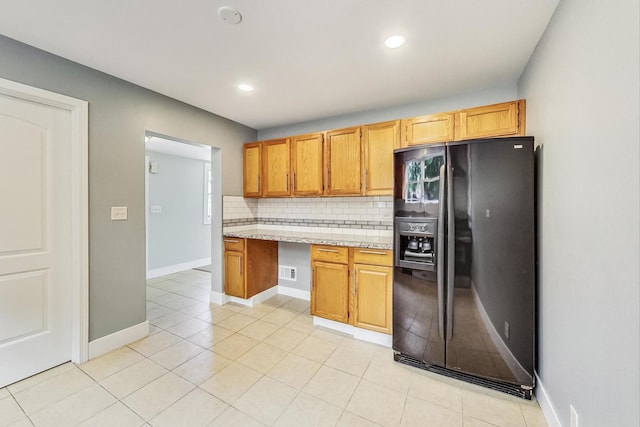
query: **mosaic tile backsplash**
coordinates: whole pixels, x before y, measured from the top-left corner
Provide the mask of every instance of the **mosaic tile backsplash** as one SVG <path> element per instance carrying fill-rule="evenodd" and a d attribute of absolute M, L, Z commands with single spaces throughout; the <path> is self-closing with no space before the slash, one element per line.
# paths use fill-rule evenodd
<path fill-rule="evenodd" d="M 239 196 L 223 196 L 223 227 L 249 227 L 258 225 L 281 230 L 294 230 L 299 227 L 314 227 L 317 232 L 377 235 L 389 235 L 392 231 L 392 222 L 393 202 L 391 196 L 360 197 L 303 198 L 245 199 Z"/>

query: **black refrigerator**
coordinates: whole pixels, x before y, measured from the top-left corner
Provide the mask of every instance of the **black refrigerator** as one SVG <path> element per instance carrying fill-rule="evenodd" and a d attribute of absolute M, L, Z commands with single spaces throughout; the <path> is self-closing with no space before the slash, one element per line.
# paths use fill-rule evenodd
<path fill-rule="evenodd" d="M 534 137 L 511 137 L 422 145 L 394 151 L 394 233 L 393 348 L 396 361 L 485 386 L 524 398 L 530 398 L 534 386 L 535 340 L 535 238 Z"/>

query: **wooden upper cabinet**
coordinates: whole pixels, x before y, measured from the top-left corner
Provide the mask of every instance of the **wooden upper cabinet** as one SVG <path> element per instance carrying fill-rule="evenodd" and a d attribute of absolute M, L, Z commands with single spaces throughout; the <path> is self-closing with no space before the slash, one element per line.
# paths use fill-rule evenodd
<path fill-rule="evenodd" d="M 243 197 L 253 197 L 393 195 L 393 149 L 432 143 L 446 143 L 450 141 L 513 136 L 524 136 L 526 120 L 525 99 L 444 113 L 434 114 L 336 130 L 245 144 L 243 154 Z"/>
<path fill-rule="evenodd" d="M 400 121 L 396 120 L 375 124 L 362 126 L 363 169 L 363 191 L 364 195 L 392 195 L 394 186 L 393 165 L 393 150 L 400 147 Z"/>
<path fill-rule="evenodd" d="M 402 130 L 403 134 L 401 143 L 402 147 L 432 143 L 445 142 L 453 140 L 454 132 L 454 113 L 442 113 L 416 117 L 402 120 Z"/>
<path fill-rule="evenodd" d="M 525 100 L 518 100 L 516 101 L 508 102 L 463 110 L 456 113 L 455 139 L 460 140 L 490 137 L 515 136 L 520 136 L 525 135 Z"/>
<path fill-rule="evenodd" d="M 243 193 L 244 197 L 261 197 L 261 171 L 262 167 L 261 152 L 261 143 L 257 142 L 255 143 L 245 144 L 243 148 Z"/>
<path fill-rule="evenodd" d="M 291 169 L 292 179 L 291 194 L 295 196 L 310 196 L 321 195 L 323 192 L 323 133 L 315 133 L 306 135 L 292 137 L 290 142 L 291 146 Z"/>
<path fill-rule="evenodd" d="M 352 128 L 330 131 L 326 133 L 324 149 L 325 168 L 324 172 L 325 176 L 325 194 L 330 195 L 360 195 L 362 190 L 361 183 L 361 132 L 360 127 L 352 127 Z"/>
<path fill-rule="evenodd" d="M 262 160 L 263 168 L 262 172 L 263 182 L 263 189 L 262 193 L 263 197 L 281 197 L 290 195 L 290 143 L 288 138 L 272 140 L 262 142 Z"/>

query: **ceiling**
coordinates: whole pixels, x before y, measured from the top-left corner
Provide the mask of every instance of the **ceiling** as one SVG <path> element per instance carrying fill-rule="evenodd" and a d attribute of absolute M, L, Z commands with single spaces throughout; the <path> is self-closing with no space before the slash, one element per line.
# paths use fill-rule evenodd
<path fill-rule="evenodd" d="M 118 77 L 257 129 L 261 129 L 354 112 L 445 97 L 466 92 L 513 84 L 517 81 L 556 7 L 557 0 L 183 0 L 3 0 L 0 16 L 0 33 L 9 37 Z M 242 16 L 241 24 L 231 25 L 218 18 L 218 9 L 223 6 L 234 7 Z M 385 37 L 401 33 L 406 39 L 406 44 L 396 49 L 384 48 Z M 239 83 L 250 83 L 256 89 L 249 93 L 238 90 Z"/>
<path fill-rule="evenodd" d="M 181 142 L 160 137 L 148 135 L 145 138 L 145 149 L 148 151 L 160 153 L 168 155 L 206 161 L 211 161 L 211 147 L 207 146 Z"/>

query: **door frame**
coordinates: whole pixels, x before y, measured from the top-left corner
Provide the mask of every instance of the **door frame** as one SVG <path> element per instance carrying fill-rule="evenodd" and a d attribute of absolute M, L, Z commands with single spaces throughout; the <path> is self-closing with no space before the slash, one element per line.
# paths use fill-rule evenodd
<path fill-rule="evenodd" d="M 71 273 L 72 339 L 70 353 L 72 362 L 81 363 L 88 360 L 89 351 L 88 330 L 88 313 L 89 309 L 88 288 L 89 281 L 88 252 L 88 102 L 56 93 L 0 78 L 0 93 L 8 96 L 58 108 L 69 112 L 71 121 L 71 134 L 69 142 L 71 149 L 71 218 L 72 228 L 70 260 L 72 264 Z"/>

